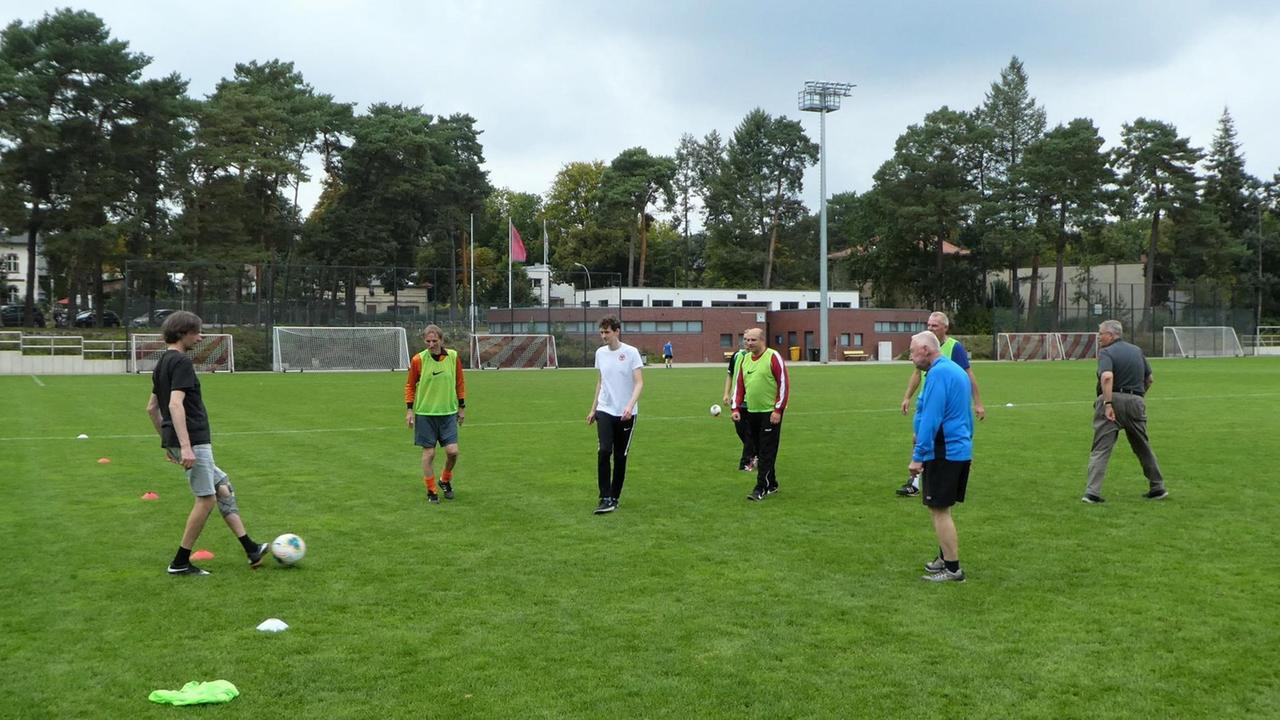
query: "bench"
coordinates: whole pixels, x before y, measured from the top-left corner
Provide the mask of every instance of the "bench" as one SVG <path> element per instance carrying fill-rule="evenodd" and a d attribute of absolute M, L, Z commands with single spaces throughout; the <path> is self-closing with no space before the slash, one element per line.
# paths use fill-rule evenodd
<path fill-rule="evenodd" d="M 844 350 L 842 353 L 844 361 L 864 361 L 870 357 L 865 351 L 859 350 Z"/>
<path fill-rule="evenodd" d="M 723 359 L 727 361 L 732 358 L 737 351 L 735 350 L 728 351 L 723 351 Z"/>

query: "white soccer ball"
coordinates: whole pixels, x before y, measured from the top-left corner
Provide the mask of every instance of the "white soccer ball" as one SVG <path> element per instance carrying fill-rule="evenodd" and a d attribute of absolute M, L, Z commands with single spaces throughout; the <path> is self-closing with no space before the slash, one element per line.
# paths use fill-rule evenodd
<path fill-rule="evenodd" d="M 271 552 L 278 562 L 285 565 L 292 565 L 300 561 L 306 554 L 306 544 L 298 535 L 287 533 L 279 536 L 271 543 Z"/>
<path fill-rule="evenodd" d="M 718 416 L 721 414 L 722 410 L 721 406 L 717 404 L 712 404 L 709 411 L 712 416 Z"/>

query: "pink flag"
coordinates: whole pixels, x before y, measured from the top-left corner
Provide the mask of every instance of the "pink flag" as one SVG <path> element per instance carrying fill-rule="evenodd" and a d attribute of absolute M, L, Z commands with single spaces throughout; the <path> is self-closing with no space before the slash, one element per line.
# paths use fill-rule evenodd
<path fill-rule="evenodd" d="M 511 259 L 517 262 L 525 262 L 527 257 L 526 250 L 519 233 L 513 224 L 509 225 L 510 230 L 509 249 Z"/>

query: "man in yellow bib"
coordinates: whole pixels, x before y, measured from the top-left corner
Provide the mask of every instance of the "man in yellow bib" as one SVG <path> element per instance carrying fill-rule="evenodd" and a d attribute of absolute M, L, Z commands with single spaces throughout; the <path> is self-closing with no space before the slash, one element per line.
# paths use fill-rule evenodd
<path fill-rule="evenodd" d="M 406 424 L 415 430 L 415 444 L 422 447 L 422 470 L 429 503 L 438 504 L 439 499 L 433 465 L 437 445 L 444 445 L 446 460 L 439 484 L 446 499 L 453 500 L 452 473 L 459 455 L 458 430 L 465 420 L 465 386 L 462 366 L 457 351 L 444 348 L 442 330 L 432 323 L 422 331 L 426 349 L 412 358 L 405 388 Z"/>
<path fill-rule="evenodd" d="M 777 492 L 779 487 L 775 467 L 784 413 L 788 403 L 790 386 L 788 372 L 780 354 L 767 346 L 764 331 L 760 328 L 750 328 L 743 334 L 747 352 L 740 364 L 732 406 L 732 418 L 736 422 L 746 419 L 757 455 L 756 471 L 757 477 L 756 485 L 747 499 L 757 502 Z"/>

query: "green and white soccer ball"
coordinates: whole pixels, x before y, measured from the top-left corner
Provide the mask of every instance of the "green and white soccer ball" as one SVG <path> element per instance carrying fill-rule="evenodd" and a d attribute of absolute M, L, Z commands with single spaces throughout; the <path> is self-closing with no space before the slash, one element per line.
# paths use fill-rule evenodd
<path fill-rule="evenodd" d="M 287 533 L 279 536 L 271 543 L 271 552 L 277 561 L 285 565 L 292 565 L 300 561 L 306 554 L 306 544 L 298 535 Z"/>

